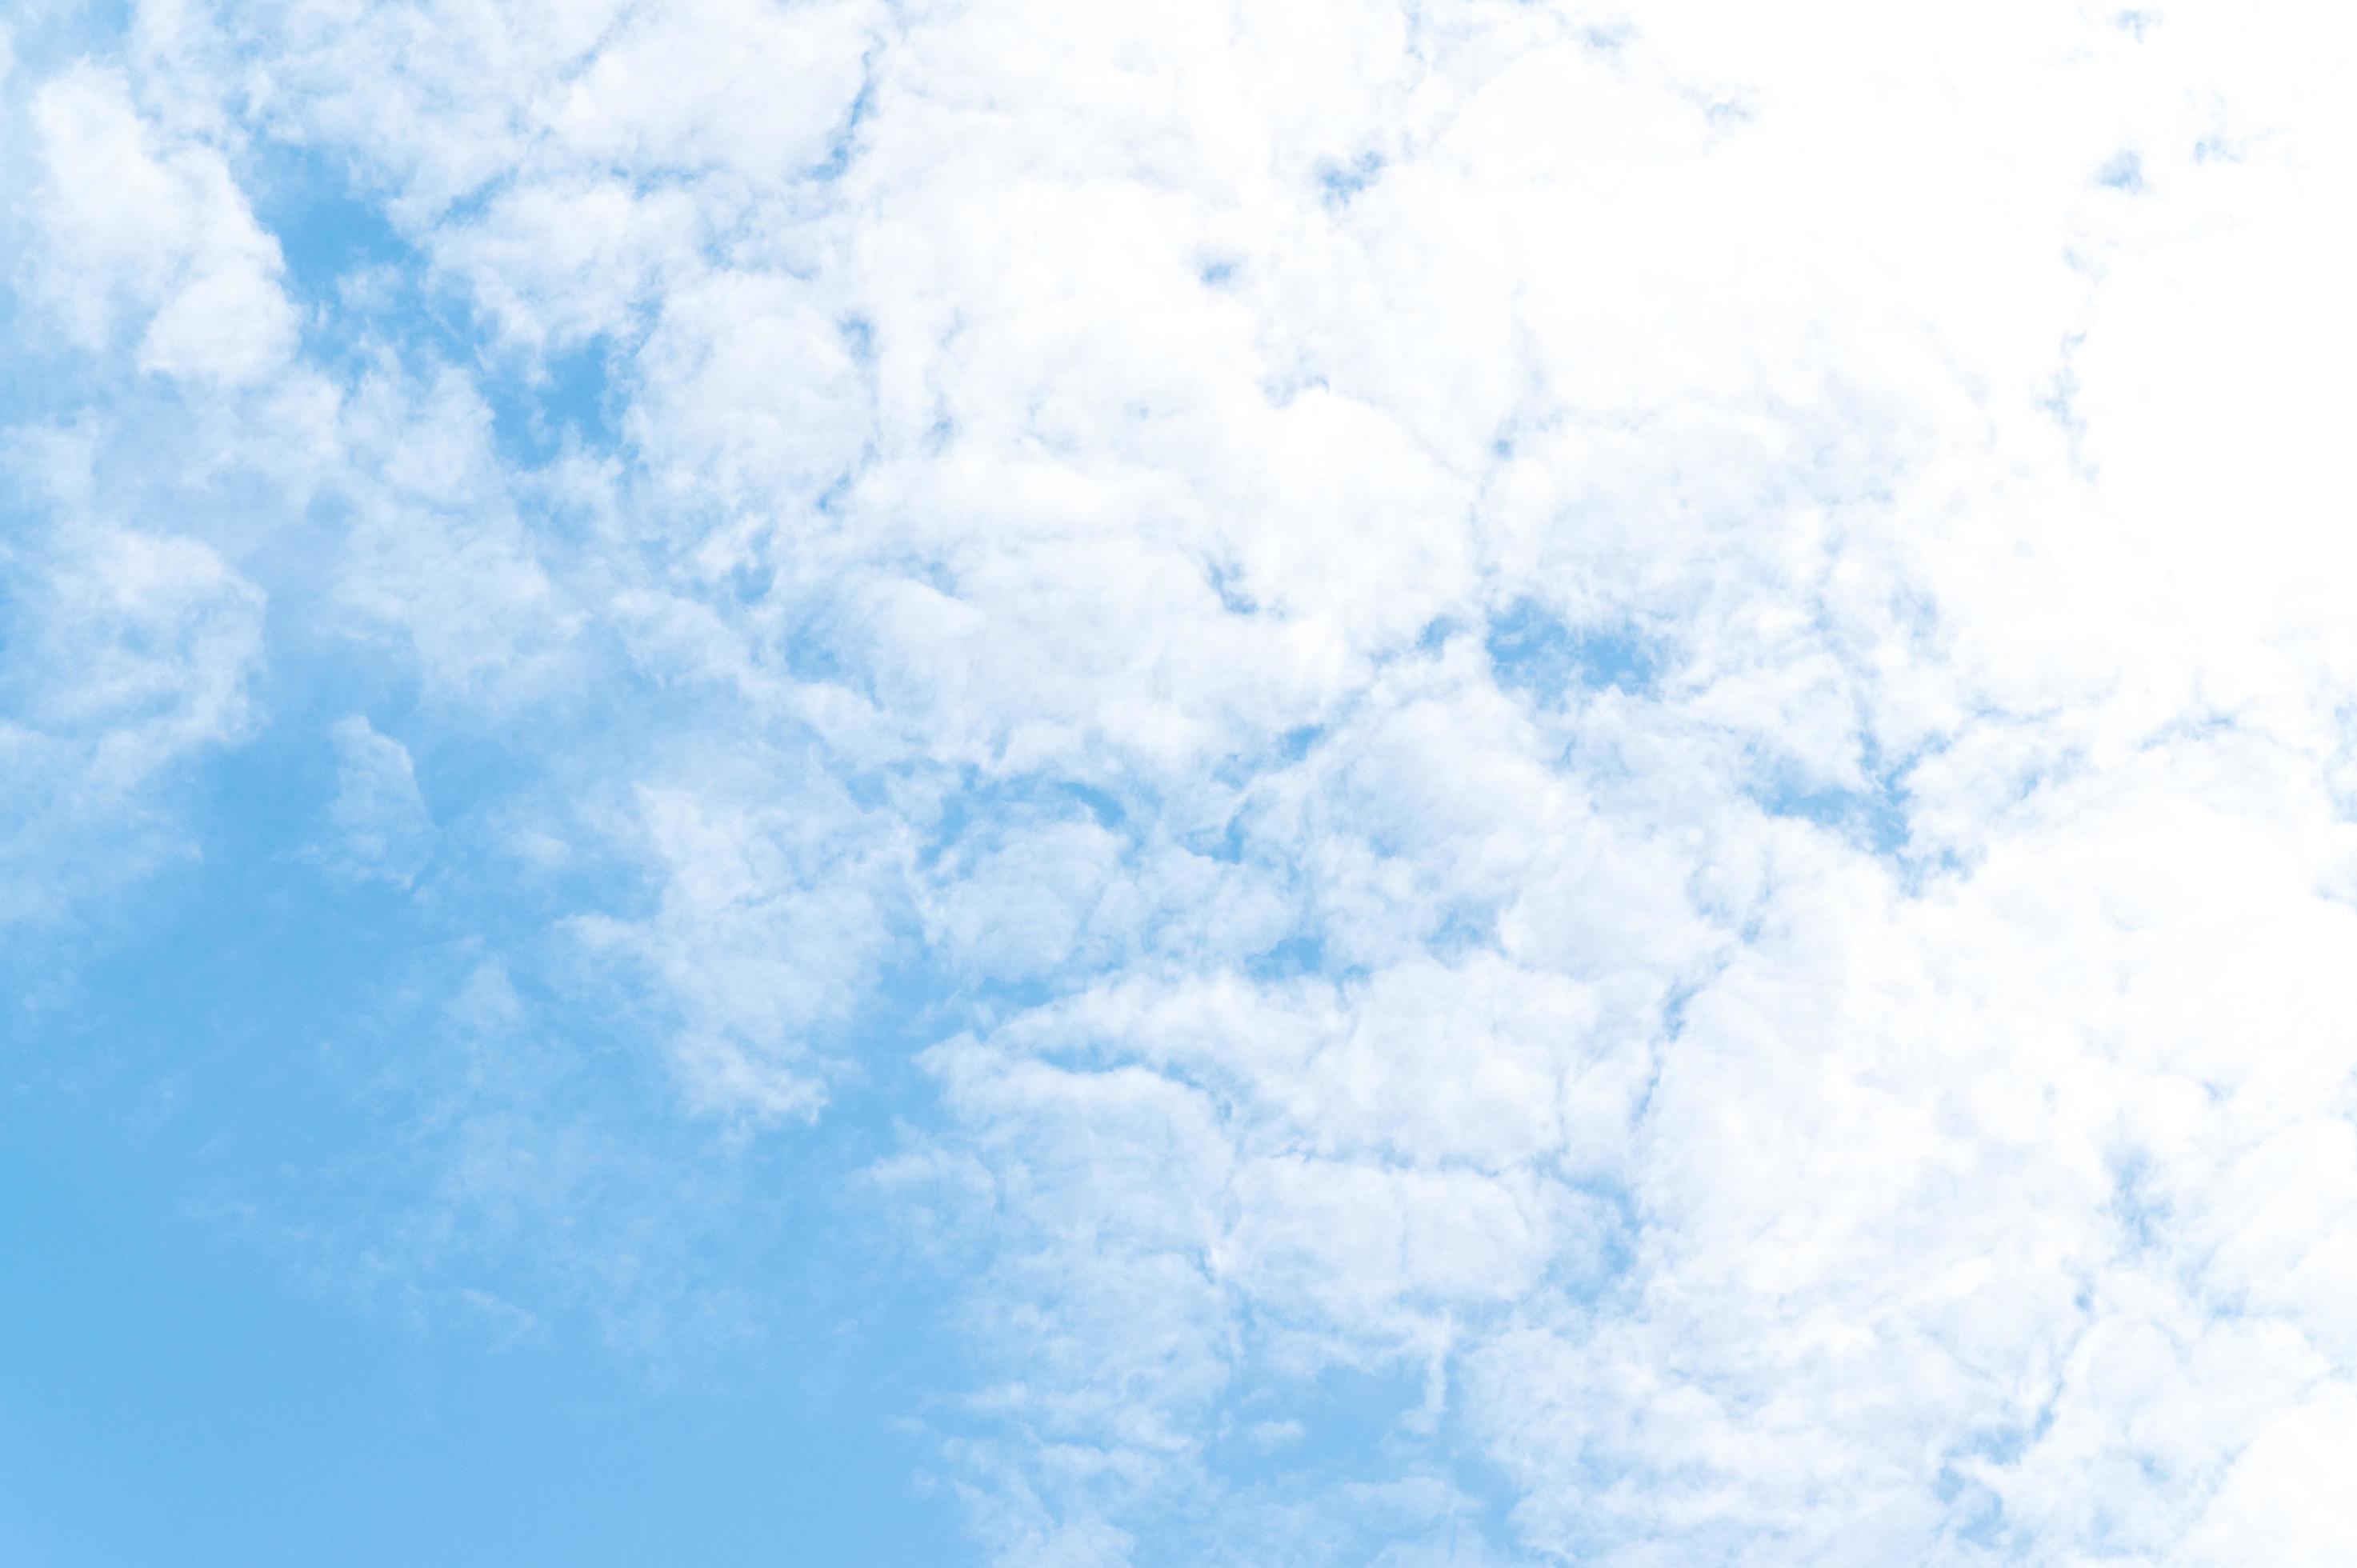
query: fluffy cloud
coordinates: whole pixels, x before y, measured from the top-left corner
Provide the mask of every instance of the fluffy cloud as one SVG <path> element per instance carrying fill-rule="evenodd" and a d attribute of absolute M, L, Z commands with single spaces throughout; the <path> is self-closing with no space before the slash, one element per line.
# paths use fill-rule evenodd
<path fill-rule="evenodd" d="M 970 1382 L 931 1417 L 985 1551 L 1000 1562 L 2135 1562 L 2335 1561 L 2347 1534 L 2310 1460 L 2349 1424 L 2351 950 L 2357 904 L 2347 535 L 2335 500 L 2352 324 L 2330 200 L 2351 169 L 2348 108 L 2298 7 L 2142 15 L 2025 4 L 1944 16 L 1852 7 L 1416 5 L 311 5 L 145 7 L 114 64 L 61 67 L 33 91 L 27 297 L 101 393 L 12 413 L 20 439 L 122 452 L 37 580 L 8 744 L 128 800 L 173 759 L 240 736 L 264 592 L 289 636 L 414 693 L 421 723 L 498 759 L 498 785 L 433 825 L 505 845 L 539 900 L 508 925 L 591 1007 L 617 999 L 690 1116 L 780 1139 L 915 1061 L 927 1087 L 871 1181 L 953 1287 Z M 293 149 L 393 236 L 405 326 L 344 275 L 299 300 L 248 196 Z M 426 822 L 408 751 L 345 719 L 338 820 L 362 862 L 406 877 Z M 157 403 L 139 377 L 242 392 L 235 408 Z"/>
<path fill-rule="evenodd" d="M 140 370 L 229 388 L 253 384 L 283 366 L 295 343 L 296 320 L 279 285 L 280 254 L 274 240 L 257 225 L 218 151 L 202 144 L 176 145 L 142 120 L 119 73 L 81 67 L 39 85 L 30 107 L 42 169 L 35 221 L 47 244 L 37 256 L 32 287 L 52 304 L 72 340 L 87 348 L 104 348 L 129 333 Z"/>

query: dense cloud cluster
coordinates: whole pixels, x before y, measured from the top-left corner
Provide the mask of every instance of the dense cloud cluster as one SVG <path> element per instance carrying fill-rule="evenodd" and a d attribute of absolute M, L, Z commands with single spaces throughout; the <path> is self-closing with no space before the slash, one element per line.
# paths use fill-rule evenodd
<path fill-rule="evenodd" d="M 925 1414 L 984 1551 L 1001 1563 L 2344 1562 L 2357 1536 L 2327 1457 L 2357 1443 L 2357 622 L 2345 484 L 2349 22 L 2307 5 L 1964 7 L 1290 0 L 1274 5 L 145 0 L 123 31 L 42 10 L 7 39 L 6 537 L 0 543 L 0 930 L 27 953 L 207 840 L 194 779 L 270 730 L 309 725 L 325 778 L 298 858 L 343 878 L 485 915 L 458 1013 L 519 1029 L 507 965 L 539 974 L 535 1050 L 562 1052 L 568 1008 L 617 1011 L 669 1075 L 667 1114 L 791 1141 L 913 1061 L 926 1087 L 860 1182 L 952 1289 L 967 1380 Z M 529 1079 L 436 1159 L 540 1126 Z"/>

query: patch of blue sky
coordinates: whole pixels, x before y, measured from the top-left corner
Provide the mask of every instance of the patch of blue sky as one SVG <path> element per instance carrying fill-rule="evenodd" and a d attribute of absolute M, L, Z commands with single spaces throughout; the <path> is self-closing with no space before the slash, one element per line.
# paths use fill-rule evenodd
<path fill-rule="evenodd" d="M 277 240 L 284 265 L 284 286 L 306 321 L 305 349 L 316 364 L 348 375 L 366 370 L 369 357 L 390 350 L 415 369 L 439 362 L 463 366 L 490 407 L 501 456 L 522 467 L 538 467 L 568 449 L 610 450 L 619 438 L 613 381 L 618 346 L 603 335 L 539 351 L 498 341 L 498 334 L 464 294 L 437 283 L 427 252 L 392 219 L 382 192 L 369 188 L 352 169 L 308 148 L 263 142 L 245 174 L 257 221 Z"/>
<path fill-rule="evenodd" d="M 1904 789 L 1895 777 L 1878 777 L 1867 789 L 1847 789 L 1801 781 L 1788 774 L 1773 773 L 1752 790 L 1752 798 L 1770 815 L 1800 819 L 1818 824 L 1882 856 L 1897 855 L 1905 849 L 1910 832 Z"/>
<path fill-rule="evenodd" d="M 1370 149 L 1347 161 L 1328 161 L 1318 170 L 1318 179 L 1323 201 L 1330 208 L 1337 209 L 1346 207 L 1376 182 L 1385 166 L 1385 159 Z"/>
<path fill-rule="evenodd" d="M 42 1352 L 0 1358 L 0 1534 L 12 1563 L 583 1563 L 953 1560 L 957 1539 L 944 1503 L 912 1491 L 916 1442 L 894 1423 L 950 1379 L 934 1281 L 881 1242 L 853 1177 L 890 1147 L 917 1088 L 905 1072 L 856 1082 L 808 1135 L 731 1148 L 724 1127 L 683 1116 L 651 1042 L 567 982 L 535 900 L 456 863 L 423 897 L 380 881 L 339 877 L 312 854 L 333 773 L 315 725 L 284 724 L 212 766 L 200 826 L 207 854 L 156 880 L 62 1008 L 14 1015 L 0 1057 L 17 1090 L 0 1108 L 0 1251 L 40 1291 L 0 1292 L 0 1341 Z M 488 960 L 517 1000 L 490 1078 L 457 1013 Z M 497 1169 L 452 1187 L 470 1151 L 573 1176 L 575 1189 L 501 1194 Z M 450 775 L 425 749 L 424 783 L 447 797 Z M 492 1303 L 475 1333 L 449 1302 Z M 141 1507 L 123 1506 L 127 1475 L 143 1476 Z"/>
<path fill-rule="evenodd" d="M 1335 1363 L 1300 1379 L 1275 1379 L 1241 1391 L 1229 1402 L 1222 1441 L 1232 1452 L 1231 1468 L 1247 1475 L 1256 1466 L 1252 1455 L 1285 1449 L 1329 1477 L 1343 1478 L 1381 1468 L 1387 1450 L 1397 1444 L 1424 1405 L 1426 1387 L 1423 1366 L 1400 1359 L 1365 1364 Z"/>
<path fill-rule="evenodd" d="M 1207 570 L 1207 577 L 1223 609 L 1232 615 L 1247 616 L 1258 613 L 1259 604 L 1243 585 L 1243 575 L 1239 568 L 1215 562 Z"/>
<path fill-rule="evenodd" d="M 2164 1242 L 2173 1207 L 2165 1194 L 2154 1191 L 2154 1174 L 2149 1158 L 2139 1152 L 2118 1163 L 2113 1174 L 2112 1219 L 2138 1252 Z"/>
<path fill-rule="evenodd" d="M 1244 817 L 1241 813 L 1183 836 L 1178 841 L 1181 846 L 1192 854 L 1230 865 L 1241 864 L 1246 854 L 1249 839 Z"/>
<path fill-rule="evenodd" d="M 620 440 L 612 381 L 617 347 L 602 336 L 533 359 L 479 381 L 492 409 L 494 433 L 503 450 L 516 459 L 537 467 L 570 450 L 611 451 Z"/>
<path fill-rule="evenodd" d="M 297 301 L 318 308 L 371 298 L 359 285 L 382 268 L 414 275 L 422 267 L 422 253 L 398 230 L 373 194 L 358 188 L 350 171 L 316 152 L 280 144 L 263 144 L 249 174 L 247 190 L 257 221 L 274 237 L 279 247 L 288 292 Z M 333 347 L 337 335 L 327 334 L 322 346 Z"/>
<path fill-rule="evenodd" d="M 831 131 L 824 157 L 808 171 L 810 178 L 824 183 L 838 180 L 848 171 L 859 150 L 859 134 L 875 113 L 877 74 L 877 51 L 872 48 L 863 59 L 862 84 L 838 124 Z"/>
<path fill-rule="evenodd" d="M 1284 939 L 1254 957 L 1245 966 L 1245 973 L 1256 983 L 1271 983 L 1329 973 L 1329 959 L 1323 940 L 1315 934 L 1297 934 Z"/>
<path fill-rule="evenodd" d="M 1658 648 L 1631 624 L 1574 628 L 1531 599 L 1521 599 L 1489 618 L 1483 639 L 1500 684 L 1545 706 L 1560 705 L 1580 691 L 1619 690 L 1634 695 L 1650 692 L 1658 677 L 1661 657 Z"/>
<path fill-rule="evenodd" d="M 8 51 L 18 70 L 29 76 L 48 76 L 81 58 L 104 58 L 104 51 L 128 36 L 136 10 L 135 0 L 73 0 L 65 4 L 12 5 L 5 13 Z"/>
<path fill-rule="evenodd" d="M 1325 726 L 1318 725 L 1302 725 L 1288 730 L 1280 737 L 1279 754 L 1287 764 L 1303 761 L 1326 734 Z"/>
<path fill-rule="evenodd" d="M 2002 1498 L 1986 1485 L 1951 1468 L 1943 1467 L 1937 1477 L 1934 1493 L 1948 1509 L 1947 1534 L 1957 1542 L 1987 1552 L 1996 1552 L 2010 1546 L 2015 1559 L 2027 1554 L 2027 1541 L 2008 1541 L 2007 1523 Z"/>
<path fill-rule="evenodd" d="M 1202 1521 L 1173 1533 L 1168 1544 L 1143 1543 L 1139 1563 L 1171 1566 L 1200 1560 L 1205 1541 L 1232 1535 L 1238 1526 L 1276 1537 L 1237 1543 L 1279 1561 L 1361 1561 L 1418 1537 L 1479 1535 L 1493 1542 L 1510 1538 L 1506 1515 L 1512 1494 L 1493 1471 L 1467 1456 L 1477 1452 L 1452 1412 L 1430 1409 L 1428 1370 L 1421 1361 L 1404 1358 L 1359 1365 L 1333 1364 L 1304 1378 L 1271 1378 L 1236 1391 L 1225 1404 L 1205 1460 L 1215 1481 L 1211 1506 L 1230 1522 Z M 1424 1506 L 1410 1521 L 1383 1508 L 1381 1490 L 1405 1477 L 1430 1478 L 1458 1492 L 1462 1505 L 1435 1520 Z M 1356 1510 L 1336 1511 L 1330 1502 L 1366 1487 Z M 1286 1540 L 1288 1522 L 1306 1533 Z"/>
<path fill-rule="evenodd" d="M 81 355 L 69 359 L 41 350 L 41 338 L 49 334 L 32 327 L 16 290 L 0 286 L 0 344 L 6 345 L 6 352 L 0 352 L 0 419 L 12 423 L 21 412 L 54 404 L 59 378 L 88 373 L 86 362 Z M 8 238 L 8 229 L 0 226 L 0 239 Z"/>
<path fill-rule="evenodd" d="M 876 1405 L 931 1380 L 892 1303 L 822 1296 L 764 1345 L 737 1347 L 723 1378 L 704 1368 L 652 1385 L 639 1368 L 577 1337 L 494 1349 L 461 1335 L 412 1328 L 307 1288 L 272 1254 L 231 1246 L 188 1213 L 186 1140 L 127 1131 L 115 1117 L 52 1096 L 0 1112 L 0 1254 L 40 1288 L 0 1291 L 0 1343 L 40 1351 L 0 1356 L 0 1560 L 26 1568 L 167 1563 L 202 1568 L 561 1563 L 623 1568 L 651 1563 L 852 1562 L 921 1565 L 959 1560 L 962 1547 L 945 1500 L 906 1483 L 923 1457 L 916 1438 L 874 1420 Z"/>

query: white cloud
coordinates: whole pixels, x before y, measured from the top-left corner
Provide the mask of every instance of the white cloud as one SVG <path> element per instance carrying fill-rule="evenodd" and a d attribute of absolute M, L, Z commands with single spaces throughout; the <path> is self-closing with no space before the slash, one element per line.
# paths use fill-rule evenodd
<path fill-rule="evenodd" d="M 262 596 L 217 555 L 197 542 L 70 520 L 45 527 L 24 516 L 25 530 L 0 551 L 0 593 L 9 605 L 5 666 L 0 666 L 0 811 L 8 825 L 0 834 L 0 925 L 54 923 L 81 901 L 188 846 L 171 812 L 171 778 L 194 759 L 250 732 L 253 717 L 249 683 L 262 656 Z M 27 481 L 36 464 L 20 455 L 15 477 Z"/>
<path fill-rule="evenodd" d="M 2357 1435 L 2351 1390 L 2345 1380 L 2337 1380 L 2316 1391 L 2269 1424 L 2236 1458 L 2190 1539 L 2189 1561 L 2222 1563 L 2259 1555 L 2276 1563 L 2320 1564 L 2340 1561 L 2357 1549 L 2357 1512 L 2347 1506 L 2331 1466 L 2331 1455 L 2345 1452 Z"/>
<path fill-rule="evenodd" d="M 660 888 L 655 908 L 637 918 L 585 914 L 574 929 L 593 951 L 621 961 L 656 981 L 653 1016 L 674 1031 L 673 1049 L 690 1100 L 706 1109 L 768 1118 L 813 1115 L 826 1098 L 826 1079 L 836 1067 L 814 1049 L 855 1017 L 885 945 L 891 910 L 880 889 L 896 862 L 894 836 L 867 830 L 855 808 L 822 780 L 800 778 L 788 764 L 767 772 L 716 776 L 703 790 L 680 784 L 642 788 L 631 804 L 627 832 L 651 865 Z"/>
<path fill-rule="evenodd" d="M 566 807 L 520 833 L 544 868 L 600 854 L 630 874 L 563 917 L 703 1111 L 787 1123 L 850 1085 L 888 974 L 920 976 L 935 1103 L 877 1186 L 946 1240 L 975 1376 L 943 1439 L 987 1549 L 1009 1563 L 1243 1561 L 2218 1561 L 2261 1530 L 2284 1562 L 2330 1559 L 2346 1533 L 2302 1457 L 2346 1426 L 2352 1239 L 2352 644 L 2339 450 L 2352 316 L 2337 273 L 2350 114 L 2305 7 L 1921 11 L 1651 1 L 1620 13 L 1543 5 L 506 7 L 275 5 L 142 35 L 180 96 L 91 67 L 42 86 L 44 296 L 87 349 L 134 340 L 148 371 L 268 390 L 316 413 L 274 494 L 322 506 L 326 564 L 287 593 L 423 688 L 431 722 L 518 736 Z M 161 655 L 94 612 L 55 621 L 92 648 L 17 736 L 73 734 L 136 779 L 236 729 L 257 604 L 230 544 L 124 531 L 74 536 L 92 585 L 58 598 L 164 628 Z M 479 359 L 357 343 L 370 367 L 320 390 L 214 124 L 333 154 L 423 257 L 425 295 L 477 331 Z M 612 431 L 527 461 L 499 428 L 564 351 L 597 356 Z M 1344 1457 L 1321 1457 L 1321 1379 L 1381 1384 Z M 394 751 L 363 725 L 344 736 L 380 838 Z M 1212 1519 L 1230 1505 L 1273 1530 L 1257 1557 Z"/>
<path fill-rule="evenodd" d="M 382 639 L 403 650 L 432 692 L 459 706 L 492 711 L 560 689 L 578 673 L 580 613 L 518 512 L 518 492 L 537 489 L 505 473 L 492 437 L 492 412 L 466 378 L 450 371 L 414 376 L 390 366 L 362 378 L 343 398 L 336 434 L 340 461 L 329 482 L 347 517 L 334 571 L 333 601 L 347 634 Z"/>
<path fill-rule="evenodd" d="M 294 347 L 297 322 L 279 285 L 280 248 L 258 224 L 218 151 L 200 144 L 160 136 L 141 116 L 121 75 L 84 66 L 44 83 L 34 95 L 32 115 L 39 143 L 43 178 L 35 198 L 39 242 L 35 289 L 56 308 L 69 335 L 85 347 L 108 347 L 125 324 L 136 336 L 136 363 L 145 371 L 202 383 L 232 387 L 249 386 L 281 369 Z"/>

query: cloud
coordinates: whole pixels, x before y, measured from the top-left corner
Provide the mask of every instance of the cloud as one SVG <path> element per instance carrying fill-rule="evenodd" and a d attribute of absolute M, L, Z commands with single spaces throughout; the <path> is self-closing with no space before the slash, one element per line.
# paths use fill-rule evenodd
<path fill-rule="evenodd" d="M 10 606 L 6 671 L 0 677 L 0 738 L 8 826 L 0 839 L 0 863 L 6 866 L 0 925 L 48 925 L 186 845 L 173 820 L 171 782 L 193 760 L 251 732 L 249 684 L 262 650 L 262 596 L 198 541 L 71 521 L 49 523 L 20 510 L 21 533 L 0 554 L 0 588 Z"/>
<path fill-rule="evenodd" d="M 122 75 L 85 66 L 52 79 L 37 90 L 31 108 L 42 169 L 35 216 L 46 243 L 35 260 L 34 291 L 55 309 L 69 338 L 84 348 L 107 348 L 125 330 L 135 337 L 135 362 L 143 371 L 208 385 L 251 386 L 282 367 L 294 348 L 297 321 L 278 284 L 282 267 L 278 245 L 255 221 L 218 151 L 159 135 L 137 113 Z"/>
<path fill-rule="evenodd" d="M 5 649 L 28 822 L 135 816 L 167 775 L 250 735 L 266 604 L 288 711 L 371 714 L 468 765 L 425 811 L 406 749 L 356 715 L 334 727 L 345 864 L 401 883 L 496 844 L 516 885 L 455 884 L 479 1049 L 545 1062 L 506 967 L 626 1036 L 686 1132 L 651 1163 L 876 1118 L 868 1181 L 951 1292 L 964 1371 L 923 1412 L 985 1552 L 1002 1563 L 2211 1561 L 2262 1530 L 2286 1562 L 2341 1549 L 2299 1458 L 2346 1425 L 2351 928 L 2357 876 L 2340 441 L 2351 323 L 2329 200 L 2352 150 L 2344 98 L 2297 6 L 2140 16 L 2026 4 L 1949 16 L 1856 8 L 1334 4 L 1277 7 L 866 5 L 150 7 L 113 62 L 51 70 L 34 91 L 27 290 L 79 380 L 7 413 L 62 520 L 5 564 L 31 612 Z M 410 1116 L 467 1239 L 407 1257 L 496 1256 L 536 1216 L 607 1203 L 600 1120 L 554 1114 L 571 1069 L 520 1072 L 451 1121 L 421 1111 L 457 1051 L 421 1056 Z M 377 292 L 297 285 L 257 216 L 309 197 L 372 213 L 408 271 Z M 662 1183 L 633 1165 L 623 1208 L 651 1228 Z"/>
<path fill-rule="evenodd" d="M 417 784 L 412 757 L 401 743 L 377 732 L 364 715 L 352 714 L 336 722 L 329 734 L 337 757 L 337 790 L 328 809 L 328 822 L 339 837 L 328 853 L 329 865 L 355 877 L 382 879 L 404 887 L 412 885 L 419 870 L 432 822 Z"/>

